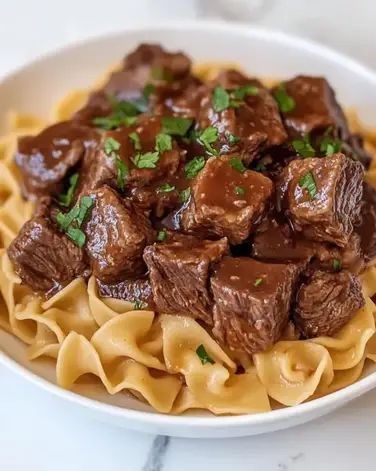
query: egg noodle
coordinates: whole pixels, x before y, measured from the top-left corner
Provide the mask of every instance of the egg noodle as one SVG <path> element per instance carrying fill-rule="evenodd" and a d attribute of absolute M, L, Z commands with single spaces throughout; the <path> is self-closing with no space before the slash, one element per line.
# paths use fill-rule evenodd
<path fill-rule="evenodd" d="M 370 298 L 376 294 L 376 266 L 371 266 L 361 275 L 366 304 L 337 335 L 306 340 L 280 340 L 270 350 L 248 357 L 244 355 L 239 357 L 223 349 L 199 323 L 185 316 L 158 315 L 151 311 L 135 310 L 132 303 L 99 296 L 94 277 L 87 283 L 82 279 L 76 279 L 47 301 L 32 293 L 28 287 L 22 285 L 6 253 L 6 249 L 25 221 L 31 217 L 33 206 L 21 197 L 16 169 L 13 160 L 18 136 L 37 133 L 50 123 L 31 115 L 12 113 L 10 117 L 10 132 L 0 139 L 0 327 L 12 333 L 28 345 L 28 357 L 34 360 L 44 356 L 56 359 L 56 384 L 69 389 L 84 375 L 90 373 L 96 376 L 110 395 L 126 391 L 148 403 L 160 413 L 180 414 L 189 409 L 206 409 L 215 414 L 240 414 L 261 412 L 271 410 L 270 399 L 288 407 L 335 391 L 356 381 L 361 375 L 366 361 L 376 361 L 376 307 Z M 53 113 L 52 122 L 68 119 L 87 99 L 88 91 L 73 91 L 58 104 Z M 366 135 L 366 147 L 375 157 L 365 179 L 376 187 L 376 131 L 362 128 L 355 113 L 351 111 L 349 118 L 352 129 Z M 217 65 L 206 64 L 195 67 L 196 74 L 205 79 L 213 77 L 218 69 Z M 195 350 L 202 344 L 215 364 L 202 364 Z M 234 374 L 239 364 L 245 369 L 244 374 Z"/>

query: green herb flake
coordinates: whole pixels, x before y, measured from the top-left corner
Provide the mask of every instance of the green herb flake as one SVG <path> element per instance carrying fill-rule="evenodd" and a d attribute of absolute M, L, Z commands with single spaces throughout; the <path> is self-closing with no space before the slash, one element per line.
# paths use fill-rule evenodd
<path fill-rule="evenodd" d="M 168 183 L 163 183 L 165 184 L 160 185 L 157 190 L 159 192 L 166 193 L 171 192 L 175 190 L 175 186 L 171 185 Z"/>
<path fill-rule="evenodd" d="M 129 170 L 127 165 L 117 156 L 114 157 L 114 161 L 117 171 L 117 184 L 118 188 L 122 191 L 124 191 L 125 185 L 124 181 L 126 176 L 129 174 Z"/>
<path fill-rule="evenodd" d="M 88 196 L 84 196 L 80 198 L 79 205 L 79 213 L 77 217 L 75 218 L 79 227 L 81 227 L 82 224 L 84 220 L 89 209 L 93 206 L 94 202 L 93 198 L 92 198 Z"/>
<path fill-rule="evenodd" d="M 259 93 L 259 88 L 250 84 L 248 84 L 239 87 L 232 92 L 231 95 L 237 100 L 244 100 L 247 96 L 254 95 L 252 96 L 260 94 Z"/>
<path fill-rule="evenodd" d="M 70 225 L 75 219 L 79 214 L 80 211 L 79 206 L 75 205 L 69 212 L 65 214 L 61 212 L 57 213 L 56 219 L 57 223 L 63 231 L 66 231 Z"/>
<path fill-rule="evenodd" d="M 314 157 L 316 153 L 315 149 L 311 146 L 310 139 L 308 134 L 306 134 L 303 138 L 303 139 L 298 140 L 294 140 L 292 141 L 292 145 L 297 154 L 305 158 L 310 157 Z"/>
<path fill-rule="evenodd" d="M 259 172 L 263 172 L 266 171 L 266 167 L 263 163 L 259 162 L 260 163 L 256 163 L 258 164 L 256 165 L 254 170 Z"/>
<path fill-rule="evenodd" d="M 322 154 L 326 156 L 330 156 L 340 151 L 342 146 L 342 141 L 338 138 L 334 138 L 330 136 L 330 131 L 331 133 L 332 128 L 328 128 L 324 135 L 324 136 L 320 143 L 320 150 Z"/>
<path fill-rule="evenodd" d="M 140 138 L 137 132 L 134 131 L 129 134 L 129 138 L 130 138 L 133 144 L 133 146 L 136 151 L 140 151 L 142 147 L 141 148 L 141 143 Z"/>
<path fill-rule="evenodd" d="M 227 131 L 226 134 L 225 134 L 230 145 L 235 145 L 240 141 L 240 137 L 237 137 L 232 134 L 231 133 Z"/>
<path fill-rule="evenodd" d="M 213 107 L 216 112 L 220 112 L 223 111 L 229 107 L 230 103 L 230 96 L 223 86 L 219 85 L 214 89 L 212 99 L 212 103 Z"/>
<path fill-rule="evenodd" d="M 117 152 L 120 149 L 121 145 L 117 140 L 111 137 L 107 137 L 104 141 L 104 152 L 109 156 L 113 153 Z"/>
<path fill-rule="evenodd" d="M 315 180 L 313 175 L 311 171 L 310 171 L 300 178 L 299 182 L 299 186 L 303 189 L 307 189 L 311 200 L 314 199 L 317 193 L 317 189 Z"/>
<path fill-rule="evenodd" d="M 171 71 L 163 67 L 153 67 L 151 70 L 151 76 L 154 80 L 159 81 L 173 82 L 173 76 L 171 72 Z"/>
<path fill-rule="evenodd" d="M 156 136 L 156 150 L 161 153 L 172 150 L 172 139 L 170 135 L 165 133 L 161 133 Z"/>
<path fill-rule="evenodd" d="M 273 95 L 278 105 L 280 110 L 282 113 L 286 113 L 292 111 L 295 107 L 295 101 L 292 97 L 288 95 L 285 85 L 282 82 L 274 91 Z"/>
<path fill-rule="evenodd" d="M 78 184 L 79 174 L 77 173 L 70 175 L 69 182 L 69 186 L 66 193 L 59 195 L 59 204 L 64 207 L 68 207 L 70 206 L 73 199 L 74 193 Z"/>
<path fill-rule="evenodd" d="M 339 272 L 341 270 L 342 266 L 341 261 L 339 259 L 333 258 L 332 263 L 333 270 L 336 272 Z"/>
<path fill-rule="evenodd" d="M 263 282 L 264 281 L 263 278 L 257 278 L 254 283 L 255 288 L 256 287 L 259 287 Z"/>
<path fill-rule="evenodd" d="M 214 143 L 218 140 L 218 132 L 217 128 L 210 126 L 209 126 L 199 134 L 199 140 L 206 149 L 211 155 L 216 155 L 219 153 L 210 145 Z"/>
<path fill-rule="evenodd" d="M 77 246 L 81 247 L 85 244 L 86 238 L 85 234 L 80 228 L 86 216 L 88 211 L 94 203 L 94 201 L 91 197 L 87 196 L 83 196 L 80 200 L 78 204 L 73 207 L 69 212 L 65 214 L 61 213 L 61 212 L 57 214 L 56 220 L 58 225 Z"/>
<path fill-rule="evenodd" d="M 201 156 L 197 157 L 195 157 L 187 163 L 186 163 L 184 168 L 185 170 L 185 175 L 187 179 L 191 179 L 197 176 L 200 171 L 204 168 L 206 162 L 205 157 Z"/>
<path fill-rule="evenodd" d="M 238 172 L 244 173 L 246 170 L 246 168 L 240 158 L 231 158 L 229 161 L 229 163 L 234 169 L 240 171 Z"/>
<path fill-rule="evenodd" d="M 133 309 L 136 310 L 142 310 L 146 308 L 147 307 L 147 303 L 144 302 L 140 300 L 136 300 L 134 303 Z"/>
<path fill-rule="evenodd" d="M 244 188 L 240 186 L 236 186 L 234 190 L 235 194 L 239 195 L 243 195 L 245 194 L 245 190 Z"/>
<path fill-rule="evenodd" d="M 148 153 L 141 154 L 137 154 L 135 157 L 131 159 L 135 166 L 141 169 L 152 169 L 156 168 L 156 165 L 159 160 L 159 153 L 157 152 L 146 152 Z"/>
<path fill-rule="evenodd" d="M 196 349 L 196 353 L 200 360 L 202 364 L 203 365 L 210 363 L 208 364 L 214 364 L 215 362 L 208 354 L 203 344 L 202 344 Z"/>
<path fill-rule="evenodd" d="M 151 95 L 155 92 L 155 86 L 153 84 L 149 83 L 147 84 L 146 84 L 143 90 L 143 96 L 147 99 L 149 99 Z"/>
<path fill-rule="evenodd" d="M 163 133 L 171 135 L 185 136 L 192 125 L 193 121 L 194 120 L 186 118 L 169 116 L 164 116 L 162 119 L 162 123 Z"/>
<path fill-rule="evenodd" d="M 81 229 L 70 226 L 69 226 L 66 232 L 68 236 L 75 244 L 76 245 L 81 248 L 84 246 L 86 240 L 86 236 L 84 232 Z"/>
<path fill-rule="evenodd" d="M 166 240 L 167 236 L 167 234 L 166 229 L 163 229 L 159 231 L 157 235 L 157 241 L 162 242 Z"/>
<path fill-rule="evenodd" d="M 180 192 L 179 196 L 180 200 L 182 203 L 186 203 L 189 199 L 191 194 L 191 191 L 190 187 L 188 187 Z"/>

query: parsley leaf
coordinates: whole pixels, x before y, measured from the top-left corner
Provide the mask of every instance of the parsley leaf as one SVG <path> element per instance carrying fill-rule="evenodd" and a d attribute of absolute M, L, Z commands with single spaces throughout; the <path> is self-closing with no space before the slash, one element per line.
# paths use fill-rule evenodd
<path fill-rule="evenodd" d="M 171 71 L 163 67 L 153 67 L 151 70 L 151 75 L 154 80 L 160 81 L 164 81 L 169 82 L 173 81 L 173 75 Z"/>
<path fill-rule="evenodd" d="M 240 186 L 236 186 L 234 190 L 235 192 L 235 194 L 239 195 L 243 195 L 245 194 L 245 190 L 244 188 Z"/>
<path fill-rule="evenodd" d="M 125 186 L 124 182 L 125 178 L 129 173 L 129 171 L 128 167 L 117 155 L 113 157 L 115 165 L 117 169 L 117 184 L 118 188 L 122 191 L 124 191 Z"/>
<path fill-rule="evenodd" d="M 234 145 L 238 143 L 240 141 L 240 137 L 237 137 L 232 134 L 228 130 L 225 134 L 227 138 L 230 145 Z"/>
<path fill-rule="evenodd" d="M 259 164 L 258 162 L 254 169 L 255 171 L 262 172 L 266 171 L 266 167 L 263 163 L 259 162 Z"/>
<path fill-rule="evenodd" d="M 245 97 L 249 95 L 258 95 L 259 93 L 259 88 L 255 86 L 248 84 L 247 85 L 243 85 L 232 91 L 231 95 L 237 100 L 244 100 Z"/>
<path fill-rule="evenodd" d="M 324 155 L 329 156 L 333 155 L 333 154 L 338 152 L 341 150 L 342 142 L 340 139 L 331 137 L 329 134 L 331 130 L 331 128 L 327 128 L 329 129 L 325 132 L 323 139 L 321 141 L 320 146 L 320 150 Z"/>
<path fill-rule="evenodd" d="M 144 302 L 140 300 L 136 300 L 134 303 L 133 309 L 136 310 L 141 310 L 146 308 L 147 307 L 147 303 Z"/>
<path fill-rule="evenodd" d="M 159 153 L 157 152 L 146 152 L 148 153 L 141 154 L 137 154 L 135 157 L 131 159 L 135 166 L 141 169 L 152 169 L 156 168 L 156 165 L 159 160 Z"/>
<path fill-rule="evenodd" d="M 139 151 L 140 149 L 141 151 L 141 143 L 140 138 L 137 132 L 134 131 L 129 134 L 129 138 L 130 138 L 133 144 L 135 150 Z"/>
<path fill-rule="evenodd" d="M 213 107 L 216 112 L 220 112 L 228 108 L 230 104 L 230 96 L 223 86 L 219 85 L 214 89 L 212 99 L 212 103 Z"/>
<path fill-rule="evenodd" d="M 120 149 L 121 145 L 117 140 L 111 137 L 107 137 L 104 141 L 104 150 L 106 154 L 110 156 L 112 153 L 117 151 Z"/>
<path fill-rule="evenodd" d="M 307 134 L 300 140 L 294 140 L 292 141 L 292 145 L 297 154 L 303 157 L 314 157 L 316 153 L 315 149 L 312 146 L 309 139 L 309 135 Z"/>
<path fill-rule="evenodd" d="M 235 169 L 242 173 L 246 172 L 246 168 L 243 163 L 239 158 L 232 158 L 229 160 L 229 164 Z"/>
<path fill-rule="evenodd" d="M 80 228 L 82 224 L 87 213 L 89 209 L 93 206 L 94 202 L 93 198 L 92 198 L 88 196 L 84 196 L 80 198 L 79 205 L 79 213 L 76 219 L 78 225 Z"/>
<path fill-rule="evenodd" d="M 179 196 L 182 203 L 186 203 L 189 199 L 191 194 L 191 190 L 190 187 L 187 188 L 181 191 Z"/>
<path fill-rule="evenodd" d="M 69 212 L 65 214 L 61 212 L 57 213 L 56 219 L 57 223 L 63 231 L 67 231 L 66 230 L 79 214 L 80 211 L 79 206 L 75 205 Z"/>
<path fill-rule="evenodd" d="M 80 200 L 78 204 L 73 207 L 68 213 L 64 214 L 60 212 L 57 215 L 56 219 L 57 223 L 60 227 L 77 246 L 82 247 L 86 241 L 86 237 L 84 233 L 80 228 L 88 211 L 94 203 L 94 201 L 91 197 L 87 196 L 83 196 Z"/>
<path fill-rule="evenodd" d="M 264 281 L 263 278 L 257 278 L 254 283 L 255 288 L 256 287 L 260 286 L 263 282 Z"/>
<path fill-rule="evenodd" d="M 332 266 L 335 272 L 339 272 L 341 270 L 342 266 L 341 261 L 335 258 L 333 258 L 332 262 Z"/>
<path fill-rule="evenodd" d="M 200 171 L 204 168 L 206 162 L 205 157 L 199 156 L 201 157 L 194 157 L 192 160 L 185 164 L 185 175 L 187 179 L 191 179 L 197 176 Z"/>
<path fill-rule="evenodd" d="M 302 189 L 306 188 L 308 191 L 311 200 L 314 199 L 317 193 L 317 189 L 315 180 L 313 175 L 311 171 L 310 171 L 305 174 L 305 175 L 301 177 L 299 181 L 299 185 Z"/>
<path fill-rule="evenodd" d="M 292 111 L 295 107 L 295 100 L 290 96 L 289 96 L 283 83 L 282 83 L 274 90 L 273 94 L 275 99 L 278 104 L 279 108 L 282 113 L 286 113 Z"/>
<path fill-rule="evenodd" d="M 165 240 L 166 240 L 167 236 L 167 234 L 166 229 L 163 229 L 159 231 L 157 235 L 157 241 L 161 242 Z"/>
<path fill-rule="evenodd" d="M 156 136 L 156 150 L 161 153 L 172 150 L 172 139 L 170 135 L 165 133 L 161 133 Z"/>
<path fill-rule="evenodd" d="M 155 91 L 155 86 L 153 84 L 149 83 L 147 84 L 146 84 L 143 90 L 143 96 L 147 99 L 149 99 L 150 95 L 154 93 Z"/>
<path fill-rule="evenodd" d="M 192 125 L 193 121 L 194 120 L 186 118 L 169 116 L 164 116 L 162 119 L 162 123 L 163 133 L 171 135 L 185 136 Z"/>
<path fill-rule="evenodd" d="M 204 365 L 208 363 L 213 365 L 215 362 L 208 354 L 203 344 L 202 344 L 196 349 L 196 353 L 200 360 L 203 366 Z"/>
<path fill-rule="evenodd" d="M 72 201 L 76 187 L 77 187 L 79 177 L 79 173 L 75 173 L 70 176 L 69 181 L 69 186 L 67 192 L 59 195 L 59 203 L 60 205 L 65 207 L 69 207 Z"/>
<path fill-rule="evenodd" d="M 199 136 L 199 139 L 209 153 L 213 155 L 217 155 L 219 153 L 210 145 L 214 143 L 218 140 L 218 132 L 217 128 L 210 126 L 203 130 Z"/>
<path fill-rule="evenodd" d="M 158 187 L 157 191 L 160 192 L 166 192 L 164 193 L 170 192 L 175 190 L 175 186 L 168 184 L 170 183 L 165 183 Z"/>
<path fill-rule="evenodd" d="M 84 245 L 86 240 L 86 236 L 84 232 L 81 229 L 70 226 L 69 226 L 66 232 L 68 236 L 78 247 L 82 248 Z"/>

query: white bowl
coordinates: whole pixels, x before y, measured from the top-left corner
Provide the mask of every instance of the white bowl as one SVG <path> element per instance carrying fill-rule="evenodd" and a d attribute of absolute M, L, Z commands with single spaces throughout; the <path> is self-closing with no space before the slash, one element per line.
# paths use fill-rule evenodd
<path fill-rule="evenodd" d="M 289 77 L 301 73 L 326 76 L 337 91 L 340 102 L 346 106 L 356 106 L 362 118 L 370 124 L 376 125 L 376 74 L 353 60 L 320 45 L 285 34 L 256 28 L 218 23 L 177 22 L 164 26 L 140 27 L 108 36 L 79 43 L 44 57 L 10 75 L 0 85 L 0 101 L 3 113 L 11 109 L 47 116 L 53 104 L 72 88 L 87 87 L 110 66 L 116 62 L 142 41 L 158 42 L 171 49 L 182 49 L 198 61 L 228 61 L 241 63 L 249 73 L 265 77 Z M 54 364 L 46 360 L 29 362 L 26 357 L 26 348 L 21 342 L 10 335 L 0 331 L 0 362 L 22 376 L 65 401 L 65 406 L 86 411 L 98 419 L 141 431 L 181 437 L 231 437 L 263 433 L 293 426 L 326 414 L 376 386 L 376 368 L 369 365 L 361 379 L 349 387 L 319 399 L 297 406 L 254 415 L 219 417 L 193 414 L 181 416 L 167 416 L 155 412 L 142 403 L 123 394 L 110 396 L 101 389 L 85 391 L 81 385 L 79 393 L 64 390 L 56 386 Z M 0 131 L 4 130 L 5 121 L 2 115 L 0 123 Z"/>

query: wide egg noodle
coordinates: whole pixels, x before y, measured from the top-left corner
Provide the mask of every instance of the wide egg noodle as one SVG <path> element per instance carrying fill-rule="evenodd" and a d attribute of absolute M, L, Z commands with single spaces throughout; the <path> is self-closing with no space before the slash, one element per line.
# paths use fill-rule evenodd
<path fill-rule="evenodd" d="M 376 294 L 376 266 L 371 266 L 360 276 L 367 303 L 337 335 L 304 341 L 291 339 L 278 341 L 269 351 L 249 357 L 225 351 L 198 322 L 183 316 L 156 316 L 153 312 L 143 310 L 135 311 L 133 303 L 109 298 L 100 298 L 94 277 L 87 282 L 81 279 L 75 280 L 46 302 L 26 288 L 15 273 L 5 250 L 17 234 L 22 225 L 32 214 L 32 205 L 21 198 L 18 173 L 12 160 L 19 136 L 36 134 L 48 124 L 45 120 L 29 114 L 11 113 L 9 117 L 9 133 L 0 139 L 0 327 L 13 333 L 27 344 L 30 359 L 46 356 L 57 359 L 56 371 L 58 384 L 69 389 L 87 373 L 94 374 L 111 395 L 127 390 L 162 413 L 180 414 L 192 409 L 205 409 L 215 414 L 239 414 L 260 412 L 270 410 L 269 397 L 284 405 L 294 405 L 335 391 L 355 382 L 361 375 L 367 359 L 376 361 L 375 306 L 370 298 Z M 88 96 L 88 91 L 78 90 L 70 93 L 53 109 L 52 122 L 67 119 L 82 106 Z M 194 72 L 204 80 L 215 77 L 223 66 L 205 64 L 194 66 Z M 366 148 L 375 156 L 376 131 L 367 130 Z M 215 362 L 203 364 L 195 352 L 200 344 L 204 346 L 208 354 Z M 359 132 L 365 131 L 355 113 L 350 113 L 349 118 L 352 129 Z M 374 159 L 366 176 L 368 182 L 376 186 L 376 160 Z M 245 372 L 235 374 L 239 363 Z"/>

